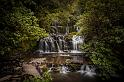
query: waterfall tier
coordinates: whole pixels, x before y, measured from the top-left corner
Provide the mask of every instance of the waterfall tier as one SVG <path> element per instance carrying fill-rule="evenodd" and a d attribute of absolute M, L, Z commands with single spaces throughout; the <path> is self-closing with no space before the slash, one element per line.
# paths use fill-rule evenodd
<path fill-rule="evenodd" d="M 71 38 L 73 39 L 67 40 L 66 40 L 64 35 L 59 35 L 53 34 L 55 35 L 51 35 L 48 37 L 41 39 L 39 43 L 39 51 L 42 53 L 51 53 L 55 52 L 62 53 L 66 52 L 73 53 L 80 53 L 80 44 L 83 43 L 83 38 L 81 36 L 77 36 L 75 35 Z"/>
<path fill-rule="evenodd" d="M 91 76 L 92 77 L 96 75 L 96 70 L 94 66 L 90 65 L 84 65 L 86 64 L 82 65 L 80 71 L 77 71 L 86 76 Z"/>
<path fill-rule="evenodd" d="M 81 53 L 80 47 L 80 43 L 81 45 L 84 41 L 84 38 L 80 36 L 75 35 L 80 32 L 80 28 L 70 24 L 71 23 L 67 22 L 67 26 L 66 27 L 62 26 L 58 26 L 60 25 L 58 21 L 56 20 L 55 20 L 52 25 L 50 29 L 51 29 L 49 36 L 40 40 L 39 45 L 39 47 L 38 52 L 43 53 L 67 53 L 65 52 L 72 53 Z M 70 36 L 69 37 L 69 38 L 66 37 Z"/>

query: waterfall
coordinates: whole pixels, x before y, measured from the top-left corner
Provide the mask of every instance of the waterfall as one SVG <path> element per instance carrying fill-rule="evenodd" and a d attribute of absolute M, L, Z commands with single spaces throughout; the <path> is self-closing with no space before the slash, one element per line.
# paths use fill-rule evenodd
<path fill-rule="evenodd" d="M 87 65 L 82 65 L 81 68 L 82 71 L 90 72 L 91 70 L 89 66 Z"/>
<path fill-rule="evenodd" d="M 62 36 L 60 36 L 58 37 L 59 43 L 58 44 L 59 50 L 58 48 L 59 52 L 63 52 L 63 47 L 64 43 L 63 45 L 63 40 Z"/>
<path fill-rule="evenodd" d="M 79 71 L 77 72 L 79 72 L 85 76 L 89 76 L 93 77 L 95 74 L 96 76 L 95 67 L 89 65 L 83 64 L 85 65 L 82 65 Z"/>
<path fill-rule="evenodd" d="M 49 37 L 49 42 L 50 40 L 51 48 L 50 46 L 51 51 L 54 51 L 55 49 L 54 39 L 51 37 Z"/>
<path fill-rule="evenodd" d="M 83 43 L 84 41 L 84 39 L 80 36 L 76 36 L 75 34 L 72 38 L 73 47 L 73 51 L 71 52 L 79 52 L 80 51 L 79 48 L 79 44 Z"/>
<path fill-rule="evenodd" d="M 39 43 L 39 50 L 43 51 L 43 42 L 45 42 L 41 39 Z"/>
<path fill-rule="evenodd" d="M 66 32 L 66 36 L 69 32 L 69 27 L 67 23 Z"/>
<path fill-rule="evenodd" d="M 71 71 L 68 70 L 68 67 L 65 66 L 62 66 L 60 70 L 60 73 L 66 74 Z"/>
<path fill-rule="evenodd" d="M 49 51 L 49 46 L 47 42 L 45 40 L 45 52 L 49 52 L 50 50 Z"/>
<path fill-rule="evenodd" d="M 76 31 L 79 32 L 80 32 L 80 28 L 78 27 L 76 27 Z"/>
<path fill-rule="evenodd" d="M 73 46 L 73 50 L 77 50 L 77 42 L 76 38 L 78 38 L 74 35 L 72 39 Z"/>
<path fill-rule="evenodd" d="M 57 52 L 61 52 L 60 47 L 58 42 L 56 41 L 57 48 Z"/>
<path fill-rule="evenodd" d="M 80 44 L 82 44 L 84 40 L 84 38 L 78 35 L 73 35 L 72 39 L 66 40 L 65 41 L 65 36 L 68 36 L 69 32 L 70 32 L 72 31 L 72 27 L 71 29 L 67 23 L 67 27 L 65 28 L 65 32 L 62 34 L 60 30 L 61 30 L 62 26 L 59 26 L 59 22 L 57 21 L 56 21 L 52 24 L 51 29 L 52 27 L 52 31 L 49 35 L 49 36 L 44 38 L 40 40 L 39 45 L 39 47 L 38 52 L 39 50 L 41 54 L 48 53 L 48 52 L 50 53 L 54 52 L 53 53 L 57 52 L 55 53 L 81 53 L 80 48 Z M 80 31 L 79 27 L 74 27 L 73 30 L 77 30 L 75 31 L 78 32 Z"/>
<path fill-rule="evenodd" d="M 52 72 L 54 68 L 54 64 L 52 64 L 52 65 L 48 70 L 48 72 Z"/>
<path fill-rule="evenodd" d="M 75 35 L 72 37 L 72 41 L 67 41 L 69 42 L 65 41 L 64 36 L 65 35 L 51 35 L 53 36 L 49 36 L 45 38 L 40 40 L 39 45 L 39 49 L 40 51 L 49 52 L 65 52 L 66 50 L 66 52 L 70 50 L 72 53 L 76 53 L 80 52 L 80 50 L 79 45 L 84 42 L 83 41 L 84 39 L 80 36 Z"/>

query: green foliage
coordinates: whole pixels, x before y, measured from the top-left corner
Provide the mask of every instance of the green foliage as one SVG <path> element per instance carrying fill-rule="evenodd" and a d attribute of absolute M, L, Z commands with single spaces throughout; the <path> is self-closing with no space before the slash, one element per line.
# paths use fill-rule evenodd
<path fill-rule="evenodd" d="M 69 34 L 65 36 L 65 40 L 71 40 L 73 36 L 77 34 L 76 32 L 73 32 L 69 33 Z"/>
<path fill-rule="evenodd" d="M 35 16 L 31 15 L 34 13 L 32 12 L 31 11 L 24 8 L 13 8 L 13 10 L 11 14 L 10 12 L 8 16 L 7 14 L 7 19 L 9 19 L 9 21 L 7 22 L 9 26 L 10 24 L 11 28 L 12 26 L 15 32 L 14 35 L 18 37 L 20 41 L 25 39 L 25 40 L 29 39 L 30 40 L 35 40 L 41 38 L 39 37 L 47 36 L 43 29 L 39 28 L 39 25 L 37 24 L 38 20 Z"/>
<path fill-rule="evenodd" d="M 2 45 L 0 49 L 1 49 L 1 52 L 9 52 L 13 54 L 14 53 L 20 51 L 18 52 L 22 51 L 20 52 L 26 51 L 32 49 L 35 45 L 36 47 L 36 40 L 40 40 L 39 39 L 47 36 L 47 34 L 44 29 L 40 28 L 37 22 L 38 22 L 38 20 L 34 15 L 33 17 L 33 12 L 30 11 L 30 10 L 23 7 L 14 7 L 11 11 L 11 12 L 7 14 L 4 18 L 5 18 L 5 22 L 3 22 L 7 25 L 5 25 L 4 34 L 2 30 L 1 29 L 0 33 L 1 31 L 2 43 L 5 43 L 0 45 Z"/>
<path fill-rule="evenodd" d="M 69 35 L 66 36 L 65 40 L 70 40 L 74 34 L 79 34 L 85 37 L 85 44 L 83 44 L 82 49 L 83 50 L 87 53 L 94 64 L 97 65 L 100 71 L 101 75 L 106 77 L 107 78 L 123 69 L 124 61 L 123 63 L 124 53 L 124 23 L 123 25 L 124 19 L 124 1 L 122 0 L 62 0 L 64 1 L 58 0 L 47 0 L 49 1 L 43 0 L 18 0 L 20 1 L 13 0 L 7 1 L 9 0 L 1 0 L 0 3 L 0 26 L 1 24 L 0 33 L 0 54 L 3 55 L 7 54 L 7 56 L 11 54 L 13 54 L 21 52 L 26 52 L 26 51 L 34 49 L 36 45 L 36 41 L 37 41 L 41 38 L 48 36 L 46 32 L 51 32 L 51 25 L 52 25 L 56 22 L 58 22 L 58 24 L 63 26 L 63 28 L 67 28 L 67 25 L 73 26 L 74 24 L 79 27 L 81 29 L 80 33 L 76 33 L 72 31 Z M 48 72 L 43 73 L 43 77 L 48 78 L 50 78 Z M 52 79 L 48 79 L 44 82 L 51 80 Z M 40 80 L 36 78 L 38 81 Z"/>
<path fill-rule="evenodd" d="M 28 76 L 23 79 L 22 78 L 23 82 L 51 82 L 52 80 L 52 78 L 49 72 L 48 71 L 47 69 L 46 71 L 44 71 L 42 76 L 40 77 L 42 78 L 39 78 L 35 76 L 33 76 L 33 77 L 29 75 L 30 76 Z"/>
<path fill-rule="evenodd" d="M 91 43 L 91 42 L 88 44 L 84 44 L 82 48 L 84 51 L 88 52 L 88 54 L 92 62 L 97 66 L 98 66 L 100 74 L 100 75 L 106 77 L 104 78 L 108 78 L 112 75 L 117 73 L 115 72 L 119 72 L 118 71 L 123 69 L 124 67 L 121 63 L 119 59 L 117 54 L 113 53 L 112 48 L 109 48 L 111 47 L 107 44 L 102 42 L 95 42 Z"/>
<path fill-rule="evenodd" d="M 39 2 L 41 1 L 39 0 L 35 2 L 38 4 L 36 9 L 38 10 L 36 11 L 35 12 L 35 13 L 37 17 L 40 21 L 39 22 L 40 27 L 44 28 L 44 29 L 48 31 L 46 32 L 50 32 L 51 30 L 51 25 L 52 25 L 56 22 L 58 22 L 60 26 L 61 25 L 62 25 L 64 29 L 65 27 L 66 29 L 67 23 L 71 22 L 69 23 L 75 23 L 76 19 L 76 15 L 79 13 L 77 13 L 78 9 L 78 4 L 79 0 L 70 0 L 72 1 L 68 0 L 63 1 L 59 0 L 49 0 L 49 2 L 43 0 L 43 2 Z"/>
<path fill-rule="evenodd" d="M 84 37 L 85 35 L 85 44 L 83 44 L 82 49 L 83 51 L 87 52 L 87 53 L 92 61 L 96 66 L 98 66 L 100 74 L 107 79 L 114 74 L 118 74 L 124 67 L 123 56 L 124 58 L 124 52 L 122 51 L 124 48 L 121 46 L 124 46 L 123 42 L 124 42 L 123 37 L 124 39 L 124 26 L 122 23 L 123 20 L 124 22 L 124 18 L 120 18 L 124 16 L 123 12 L 123 8 L 122 4 L 124 4 L 124 2 L 121 0 L 110 0 L 112 1 L 106 0 L 87 0 L 89 1 L 85 1 L 85 7 L 84 4 L 82 6 L 84 7 L 82 12 L 83 12 L 79 18 L 76 24 L 78 26 L 81 28 L 81 33 Z"/>
<path fill-rule="evenodd" d="M 42 79 L 35 77 L 34 78 L 24 79 L 23 82 L 43 82 Z"/>
<path fill-rule="evenodd" d="M 76 19 L 75 17 L 68 12 L 66 11 L 61 11 L 63 12 L 59 11 L 54 13 L 49 13 L 41 20 L 44 20 L 40 22 L 40 24 L 43 28 L 50 32 L 51 28 L 51 25 L 55 25 L 56 22 L 57 24 L 63 26 L 63 28 L 66 28 L 68 22 L 69 23 L 74 23 Z M 70 22 L 70 20 L 71 20 L 71 21 Z M 42 24 L 43 25 L 41 25 L 41 24 Z"/>
<path fill-rule="evenodd" d="M 52 80 L 52 78 L 49 72 L 48 71 L 48 70 L 44 72 L 43 75 L 43 82 L 51 82 Z"/>

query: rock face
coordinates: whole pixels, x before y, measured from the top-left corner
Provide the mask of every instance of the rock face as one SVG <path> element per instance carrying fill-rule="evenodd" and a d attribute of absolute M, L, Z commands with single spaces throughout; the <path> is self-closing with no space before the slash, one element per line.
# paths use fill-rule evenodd
<path fill-rule="evenodd" d="M 24 63 L 23 66 L 23 73 L 26 74 L 34 75 L 35 76 L 41 78 L 40 72 L 39 71 L 36 66 L 32 66 L 34 65 Z"/>

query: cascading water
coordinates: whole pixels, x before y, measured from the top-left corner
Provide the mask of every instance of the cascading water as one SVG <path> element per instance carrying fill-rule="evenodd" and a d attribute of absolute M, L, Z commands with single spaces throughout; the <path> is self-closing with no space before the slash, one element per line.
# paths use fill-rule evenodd
<path fill-rule="evenodd" d="M 54 29 L 51 31 L 54 31 L 50 33 L 48 37 L 41 39 L 39 44 L 39 48 L 38 52 L 39 50 L 41 54 L 44 53 L 51 53 L 55 52 L 60 53 L 81 53 L 80 49 L 79 47 L 82 42 L 83 44 L 84 39 L 80 36 L 76 35 L 73 35 L 72 39 L 68 40 L 65 39 L 65 36 L 68 36 L 69 32 L 71 32 L 69 25 L 67 23 L 67 28 L 66 26 L 65 31 L 67 32 L 61 33 L 60 29 L 61 30 L 60 28 L 64 29 L 61 27 L 63 26 L 56 26 L 59 25 L 59 24 L 56 20 L 55 23 L 53 26 L 50 27 Z M 80 30 L 77 26 L 77 28 L 74 27 L 75 31 L 76 32 L 78 33 Z M 73 33 L 74 31 L 74 30 L 72 31 Z"/>
<path fill-rule="evenodd" d="M 45 40 L 45 52 L 49 52 L 50 50 L 49 51 L 49 46 L 47 42 Z"/>
<path fill-rule="evenodd" d="M 64 35 L 57 35 L 55 36 L 50 36 L 41 40 L 39 44 L 39 50 L 45 52 L 64 52 L 65 50 L 71 53 L 76 53 L 77 53 L 81 50 L 79 48 L 79 44 L 83 43 L 83 38 L 80 36 L 76 36 L 75 34 L 72 38 L 72 41 L 68 42 L 70 41 L 67 42 L 64 38 L 63 39 Z M 71 52 L 70 51 L 69 49 L 71 49 Z M 73 45 L 70 45 L 71 44 Z"/>
<path fill-rule="evenodd" d="M 83 39 L 84 40 L 81 36 L 76 36 L 75 34 L 72 38 L 73 48 L 72 52 L 75 53 L 79 53 L 80 52 L 79 48 L 79 44 L 83 43 Z"/>
<path fill-rule="evenodd" d="M 68 74 L 66 73 L 70 72 L 68 68 L 69 67 L 63 66 L 62 66 L 60 70 L 60 73 L 64 74 Z"/>
<path fill-rule="evenodd" d="M 88 65 L 84 65 L 86 64 L 82 65 L 80 70 L 77 72 L 79 72 L 85 76 L 91 76 L 92 77 L 96 75 L 95 68 L 95 67 Z"/>
<path fill-rule="evenodd" d="M 84 37 L 80 36 L 75 34 L 74 36 L 73 33 L 79 33 L 81 31 L 79 27 L 71 26 L 72 27 L 75 29 L 71 29 L 69 25 L 65 28 L 64 26 L 57 26 L 57 24 L 56 24 L 53 26 L 50 27 L 53 28 L 51 34 L 50 32 L 49 36 L 42 39 L 41 39 L 39 43 L 39 46 L 38 53 L 39 51 L 41 56 L 45 54 L 50 54 L 50 57 L 52 60 L 50 62 L 55 64 L 54 67 L 53 64 L 49 67 L 48 68 L 48 72 L 49 72 L 54 75 L 55 74 L 55 79 L 59 79 L 57 78 L 56 77 L 62 77 L 62 82 L 66 82 L 65 81 L 65 77 L 66 79 L 70 79 L 71 76 L 71 79 L 76 78 L 78 74 L 81 78 L 82 77 L 80 82 L 85 82 L 85 78 L 84 81 L 82 81 L 84 77 L 81 76 L 88 76 L 92 78 L 93 77 L 96 75 L 95 68 L 93 68 L 93 67 L 89 65 L 85 65 L 85 64 L 81 66 L 81 68 L 78 67 L 80 66 L 76 66 L 76 67 L 72 65 L 73 66 L 69 65 L 71 64 L 65 65 L 65 59 L 68 58 L 69 62 L 76 64 L 79 63 L 85 63 L 85 53 L 81 52 L 80 47 L 81 43 L 82 45 L 84 41 Z M 66 81 L 67 82 L 72 82 L 72 80 L 70 81 Z M 57 61 L 61 60 L 61 62 L 59 62 Z M 75 80 L 73 82 L 77 81 L 77 82 L 79 81 Z M 59 81 L 54 81 L 57 82 L 61 82 Z M 52 55 L 54 56 L 51 57 L 51 55 Z M 47 61 L 48 63 L 49 63 L 49 61 Z M 64 81 L 63 79 L 64 76 Z M 61 55 L 61 59 L 60 57 Z M 64 61 L 64 65 L 63 63 Z M 49 57 L 48 58 L 49 60 Z M 78 70 L 80 71 L 77 71 Z M 61 76 L 58 76 L 59 75 Z"/>

